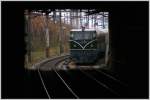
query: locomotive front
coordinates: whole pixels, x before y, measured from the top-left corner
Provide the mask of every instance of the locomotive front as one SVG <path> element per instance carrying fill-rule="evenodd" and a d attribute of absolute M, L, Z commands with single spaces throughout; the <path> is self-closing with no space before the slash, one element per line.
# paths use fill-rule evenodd
<path fill-rule="evenodd" d="M 70 53 L 73 60 L 77 63 L 87 64 L 88 63 L 94 63 L 96 60 L 98 55 L 97 42 L 96 30 L 94 29 L 84 29 L 86 30 L 78 29 L 72 29 L 70 32 Z"/>

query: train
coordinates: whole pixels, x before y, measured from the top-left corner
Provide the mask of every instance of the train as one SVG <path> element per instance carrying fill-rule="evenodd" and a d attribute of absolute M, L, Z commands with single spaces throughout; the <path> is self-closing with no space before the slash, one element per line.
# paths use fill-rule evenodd
<path fill-rule="evenodd" d="M 97 60 L 105 56 L 106 46 L 105 37 L 106 39 L 106 32 L 98 31 L 95 29 L 71 29 L 70 32 L 70 37 L 69 41 L 70 47 L 70 53 L 72 60 L 74 60 L 75 63 L 80 64 L 92 64 L 96 62 L 97 62 Z"/>

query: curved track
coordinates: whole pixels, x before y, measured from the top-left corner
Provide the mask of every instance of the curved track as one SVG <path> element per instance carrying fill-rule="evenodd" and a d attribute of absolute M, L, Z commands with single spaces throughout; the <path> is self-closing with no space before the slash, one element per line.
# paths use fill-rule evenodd
<path fill-rule="evenodd" d="M 67 60 L 70 57 L 68 56 L 64 56 L 50 61 L 46 63 L 44 63 L 40 65 L 38 70 L 41 81 L 46 94 L 48 98 L 90 98 L 119 98 L 124 96 L 125 95 L 123 91 L 126 89 L 126 85 L 119 80 L 114 77 L 110 74 L 100 69 L 91 69 L 83 70 L 80 66 L 76 66 L 77 68 L 73 70 L 59 70 L 56 68 L 62 66 L 66 66 L 68 65 L 64 65 L 63 61 Z M 45 68 L 48 71 L 44 71 Z"/>

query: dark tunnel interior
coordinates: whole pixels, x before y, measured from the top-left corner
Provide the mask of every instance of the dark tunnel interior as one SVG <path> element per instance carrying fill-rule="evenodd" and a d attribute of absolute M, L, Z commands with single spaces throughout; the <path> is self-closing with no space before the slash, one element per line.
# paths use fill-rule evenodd
<path fill-rule="evenodd" d="M 127 84 L 127 91 L 124 91 L 124 95 L 119 97 L 113 97 L 116 98 L 124 98 L 145 99 L 149 97 L 149 80 L 148 53 L 148 22 L 149 18 L 148 13 L 148 2 L 141 2 L 143 1 L 135 2 L 123 2 L 118 2 L 2 2 L 2 72 L 2 98 L 45 98 L 45 94 L 43 92 L 42 87 L 38 89 L 41 83 L 35 83 L 39 81 L 36 75 L 25 69 L 24 68 L 24 54 L 26 53 L 24 39 L 25 34 L 24 34 L 24 17 L 23 13 L 24 9 L 33 9 L 40 8 L 44 9 L 51 8 L 51 9 L 56 7 L 59 8 L 78 8 L 76 9 L 85 8 L 92 8 L 99 9 L 94 12 L 105 11 L 109 11 L 109 23 L 110 57 L 108 64 L 109 71 L 117 75 L 118 78 Z M 29 76 L 31 75 L 34 77 L 33 80 Z"/>

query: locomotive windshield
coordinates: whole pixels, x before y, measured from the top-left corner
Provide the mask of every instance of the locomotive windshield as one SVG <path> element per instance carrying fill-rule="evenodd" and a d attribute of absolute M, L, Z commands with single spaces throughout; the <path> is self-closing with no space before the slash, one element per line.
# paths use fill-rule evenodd
<path fill-rule="evenodd" d="M 70 34 L 72 39 L 75 40 L 90 40 L 94 38 L 95 38 L 96 34 L 96 32 L 92 31 L 83 31 L 85 32 L 79 31 L 72 31 L 71 34 Z"/>

